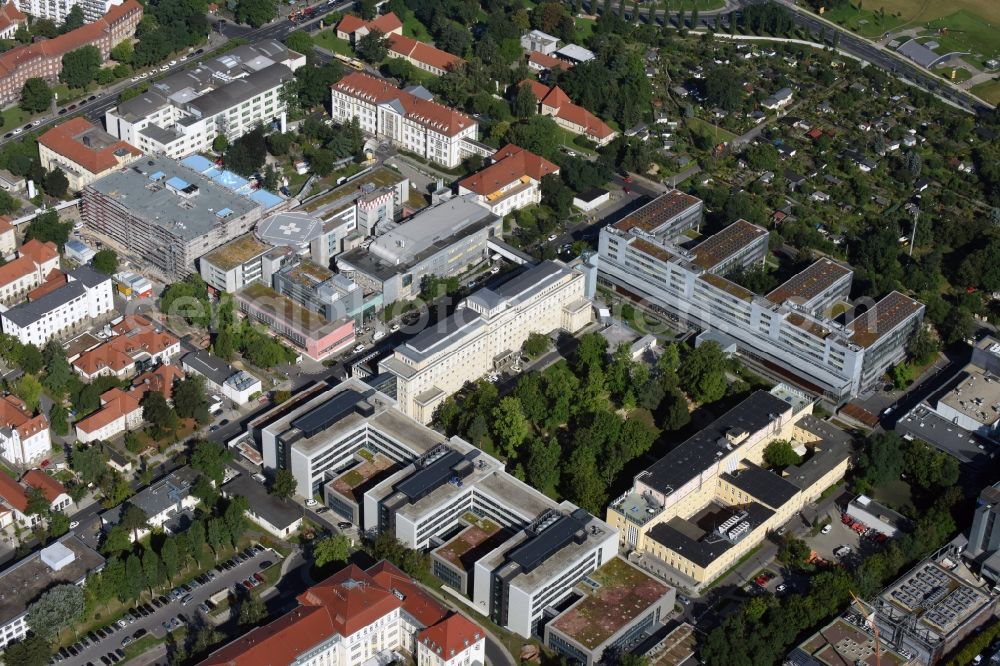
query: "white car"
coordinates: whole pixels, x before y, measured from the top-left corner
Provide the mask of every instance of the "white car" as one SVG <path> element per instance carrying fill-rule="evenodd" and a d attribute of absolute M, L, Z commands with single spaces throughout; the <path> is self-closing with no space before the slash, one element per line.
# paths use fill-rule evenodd
<path fill-rule="evenodd" d="M 499 273 L 500 272 L 500 268 L 499 266 L 495 266 L 490 269 L 490 274 L 494 275 Z"/>
<path fill-rule="evenodd" d="M 140 80 L 139 77 L 135 76 L 137 77 L 131 77 L 131 82 L 133 82 L 134 83 L 139 81 Z"/>
<path fill-rule="evenodd" d="M 22 133 L 22 129 L 20 128 L 15 128 L 12 133 L 15 135 L 18 135 Z"/>
<path fill-rule="evenodd" d="M 160 73 L 161 72 L 165 72 L 169 70 L 169 66 L 168 65 L 164 65 L 159 68 Z"/>
<path fill-rule="evenodd" d="M 373 334 L 373 341 L 376 341 L 381 339 L 385 337 L 386 333 L 384 331 L 381 330 L 377 331 Z"/>
<path fill-rule="evenodd" d="M 551 242 L 555 240 L 556 240 L 557 236 L 556 234 L 552 234 L 548 237 L 548 241 Z"/>
<path fill-rule="evenodd" d="M 139 75 L 140 80 L 141 79 L 144 79 L 148 77 L 149 75 L 149 73 L 148 72 L 144 72 Z"/>
<path fill-rule="evenodd" d="M 306 505 L 310 507 L 316 506 L 318 502 L 314 498 L 310 498 L 306 501 Z"/>
<path fill-rule="evenodd" d="M 359 353 L 365 350 L 365 345 L 363 344 L 358 344 L 354 349 L 354 353 Z"/>
<path fill-rule="evenodd" d="M 172 60 L 170 61 L 169 62 L 169 66 L 174 66 L 178 63 L 177 62 L 176 60 Z"/>
<path fill-rule="evenodd" d="M 390 330 L 391 332 L 395 332 L 399 330 L 401 326 L 397 323 L 396 323 L 391 326 Z"/>
<path fill-rule="evenodd" d="M 826 524 L 821 531 L 821 534 L 826 534 L 830 533 L 832 529 L 832 525 L 830 524 Z"/>
<path fill-rule="evenodd" d="M 79 522 L 77 521 L 72 521 L 68 524 L 70 529 L 74 529 L 79 526 Z"/>

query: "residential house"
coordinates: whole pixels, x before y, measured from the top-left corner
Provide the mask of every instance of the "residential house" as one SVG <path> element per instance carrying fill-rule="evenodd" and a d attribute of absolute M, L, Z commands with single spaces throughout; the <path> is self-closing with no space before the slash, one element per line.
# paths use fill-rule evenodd
<path fill-rule="evenodd" d="M 18 28 L 23 27 L 27 28 L 28 21 L 26 15 L 20 11 L 13 0 L 10 0 L 0 8 L 0 39 L 5 40 L 14 40 Z"/>
<path fill-rule="evenodd" d="M 418 69 L 440 76 L 450 71 L 456 70 L 465 63 L 464 59 L 425 43 L 400 34 L 394 34 L 388 37 L 388 57 L 404 59 Z"/>
<path fill-rule="evenodd" d="M 119 388 L 113 388 L 100 395 L 101 406 L 97 411 L 85 417 L 76 423 L 75 428 L 77 440 L 82 443 L 110 439 L 129 430 L 137 429 L 143 423 L 143 409 L 140 403 L 140 395 L 132 391 L 125 392 Z"/>
<path fill-rule="evenodd" d="M 24 401 L 11 394 L 0 397 L 0 456 L 9 463 L 16 466 L 22 466 L 41 461 L 49 452 L 51 444 L 48 422 L 44 414 L 33 415 Z"/>
<path fill-rule="evenodd" d="M 558 49 L 558 38 L 538 30 L 532 30 L 521 37 L 520 42 L 522 49 L 527 52 L 538 52 L 542 54 L 551 56 Z"/>
<path fill-rule="evenodd" d="M 40 470 L 30 470 L 18 482 L 5 474 L 0 474 L 0 501 L 12 511 L 14 520 L 21 525 L 29 528 L 39 523 L 42 518 L 37 514 L 29 514 L 29 493 L 32 489 L 39 490 L 48 502 L 50 511 L 64 511 L 72 502 L 65 489 L 60 483 Z"/>
<path fill-rule="evenodd" d="M 395 13 L 389 12 L 370 21 L 366 21 L 356 16 L 348 14 L 343 17 L 336 27 L 336 33 L 338 38 L 349 41 L 352 45 L 356 45 L 357 40 L 373 31 L 377 31 L 387 36 L 392 35 L 402 35 L 403 25 Z"/>
<path fill-rule="evenodd" d="M 538 72 L 546 72 L 555 69 L 562 69 L 566 70 L 572 68 L 573 64 L 554 56 L 543 53 L 539 51 L 530 51 L 527 57 L 527 62 L 529 69 Z"/>
<path fill-rule="evenodd" d="M 167 533 L 172 533 L 187 526 L 186 517 L 193 519 L 189 514 L 198 503 L 199 499 L 190 493 L 199 472 L 188 466 L 183 466 L 151 484 L 128 499 L 127 503 L 142 510 L 147 517 L 148 529 L 135 530 L 129 536 L 133 542 L 141 539 L 153 529 L 162 529 Z M 101 513 L 102 529 L 106 531 L 121 522 L 123 504 Z"/>
<path fill-rule="evenodd" d="M 761 102 L 762 107 L 769 110 L 777 110 L 785 107 L 792 101 L 793 93 L 791 89 L 787 88 L 783 88 L 778 91 Z"/>
<path fill-rule="evenodd" d="M 551 116 L 558 125 L 574 133 L 583 135 L 588 139 L 602 146 L 613 140 L 617 133 L 595 115 L 586 109 L 573 103 L 562 89 L 557 86 L 549 87 L 535 80 L 526 79 L 518 85 L 529 85 L 539 104 L 539 114 Z"/>

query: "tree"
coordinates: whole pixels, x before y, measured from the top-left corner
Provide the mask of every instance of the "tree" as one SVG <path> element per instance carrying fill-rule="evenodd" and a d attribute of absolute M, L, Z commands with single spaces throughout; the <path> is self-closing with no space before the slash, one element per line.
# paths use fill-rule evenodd
<path fill-rule="evenodd" d="M 531 333 L 522 346 L 522 351 L 528 356 L 533 359 L 538 357 L 545 353 L 551 347 L 551 341 L 549 337 L 543 334 L 537 333 Z"/>
<path fill-rule="evenodd" d="M 204 522 L 201 520 L 196 520 L 187 532 L 189 540 L 191 552 L 196 559 L 200 556 L 206 544 L 206 531 Z"/>
<path fill-rule="evenodd" d="M 805 541 L 792 535 L 787 535 L 783 540 L 779 549 L 778 558 L 779 560 L 790 567 L 797 568 L 804 566 L 811 554 L 811 549 Z"/>
<path fill-rule="evenodd" d="M 369 63 L 374 64 L 378 63 L 385 59 L 388 53 L 388 40 L 383 33 L 377 30 L 372 30 L 359 38 L 355 45 L 355 50 L 358 56 L 363 60 Z"/>
<path fill-rule="evenodd" d="M 307 56 L 312 56 L 314 44 L 312 37 L 306 32 L 302 30 L 296 30 L 287 35 L 285 39 L 285 44 L 289 49 Z"/>
<path fill-rule="evenodd" d="M 707 102 L 728 111 L 733 111 L 741 105 L 742 99 L 742 83 L 734 69 L 727 66 L 715 66 L 706 73 L 704 81 L 704 90 Z"/>
<path fill-rule="evenodd" d="M 928 363 L 940 350 L 940 344 L 935 338 L 931 336 L 928 330 L 925 326 L 919 326 L 911 335 L 907 343 L 907 351 L 916 363 L 922 365 Z"/>
<path fill-rule="evenodd" d="M 359 0 L 356 4 L 356 9 L 362 19 L 366 21 L 372 20 L 376 17 L 377 11 L 377 4 L 375 0 Z"/>
<path fill-rule="evenodd" d="M 225 463 L 231 459 L 231 455 L 227 449 L 221 445 L 210 441 L 202 440 L 195 444 L 190 463 L 193 468 L 201 472 L 218 486 L 224 478 Z"/>
<path fill-rule="evenodd" d="M 290 470 L 284 469 L 279 469 L 276 473 L 270 490 L 271 494 L 280 499 L 286 500 L 294 495 L 297 489 L 297 483 L 294 476 Z"/>
<path fill-rule="evenodd" d="M 86 448 L 80 447 L 75 449 L 71 452 L 69 462 L 73 470 L 85 484 L 97 483 L 106 470 L 106 461 L 101 445 L 92 445 Z"/>
<path fill-rule="evenodd" d="M 146 585 L 151 592 L 164 583 L 164 569 L 159 556 L 151 547 L 147 547 L 143 553 L 142 558 L 142 567 Z"/>
<path fill-rule="evenodd" d="M 254 28 L 258 28 L 274 19 L 277 15 L 277 4 L 272 0 L 237 0 L 236 6 L 234 12 L 234 16 L 237 22 L 247 24 Z"/>
<path fill-rule="evenodd" d="M 138 541 L 139 538 L 138 531 L 147 529 L 149 517 L 143 509 L 133 503 L 128 503 L 123 508 L 120 515 L 120 524 L 128 531 L 132 534 L 132 541 Z"/>
<path fill-rule="evenodd" d="M 111 527 L 105 535 L 104 542 L 101 547 L 101 551 L 107 555 L 114 555 L 130 551 L 132 547 L 132 543 L 130 539 L 128 530 L 120 523 Z"/>
<path fill-rule="evenodd" d="M 538 110 L 538 101 L 529 85 L 524 85 L 519 87 L 512 103 L 512 113 L 518 118 L 524 119 L 536 114 Z"/>
<path fill-rule="evenodd" d="M 551 492 L 558 486 L 561 474 L 561 458 L 562 452 L 556 439 L 552 438 L 547 441 L 540 439 L 536 439 L 531 442 L 527 467 L 527 479 L 532 486 L 541 490 Z"/>
<path fill-rule="evenodd" d="M 172 423 L 171 415 L 173 415 L 173 420 L 176 420 L 176 414 L 167 402 L 164 396 L 159 391 L 148 391 L 141 401 L 141 405 L 143 410 L 143 419 L 148 423 L 152 424 L 154 432 L 162 436 L 167 424 Z"/>
<path fill-rule="evenodd" d="M 54 340 L 46 344 L 42 354 L 46 370 L 43 385 L 52 392 L 54 396 L 65 395 L 66 389 L 74 375 L 66 357 L 62 346 Z"/>
<path fill-rule="evenodd" d="M 666 404 L 666 408 L 663 411 L 662 426 L 665 430 L 672 431 L 678 430 L 684 427 L 690 423 L 690 413 L 685 396 L 678 389 L 672 389 L 667 392 L 666 397 L 661 404 L 661 410 Z"/>
<path fill-rule="evenodd" d="M 404 85 L 410 84 L 416 81 L 419 77 L 418 70 L 406 60 L 402 58 L 389 58 L 383 64 L 380 69 L 384 76 L 397 79 Z"/>
<path fill-rule="evenodd" d="M 42 392 L 42 384 L 32 375 L 28 374 L 24 374 L 13 383 L 10 388 L 12 393 L 23 400 L 30 411 L 36 411 L 39 406 L 40 397 Z"/>
<path fill-rule="evenodd" d="M 82 10 L 79 5 L 73 5 L 67 13 L 60 30 L 63 33 L 67 33 L 83 26 L 85 22 L 85 18 Z"/>
<path fill-rule="evenodd" d="M 62 198 L 66 196 L 69 186 L 69 182 L 65 174 L 61 168 L 57 167 L 45 175 L 44 188 L 47 194 L 56 198 Z"/>
<path fill-rule="evenodd" d="M 26 492 L 27 500 L 27 505 L 25 511 L 26 515 L 44 516 L 51 510 L 51 504 L 42 491 L 36 487 L 29 487 Z"/>
<path fill-rule="evenodd" d="M 229 169 L 245 177 L 249 177 L 259 170 L 265 163 L 267 150 L 263 129 L 258 126 L 232 143 L 225 152 L 225 163 Z"/>
<path fill-rule="evenodd" d="M 32 240 L 37 240 L 43 243 L 52 242 L 61 248 L 68 240 L 73 226 L 72 222 L 64 222 L 60 221 L 58 214 L 55 210 L 50 209 L 36 216 L 28 225 L 25 232 L 25 241 Z"/>
<path fill-rule="evenodd" d="M 60 436 L 65 436 L 69 434 L 70 430 L 68 420 L 68 416 L 66 408 L 60 403 L 55 403 L 50 410 L 49 417 L 49 424 L 53 433 Z"/>
<path fill-rule="evenodd" d="M 336 534 L 319 540 L 315 543 L 313 551 L 316 566 L 321 568 L 330 563 L 335 562 L 346 562 L 350 555 L 350 548 L 351 546 L 349 538 L 342 534 Z"/>
<path fill-rule="evenodd" d="M 102 63 L 101 53 L 97 47 L 92 45 L 87 45 L 65 54 L 62 58 L 62 68 L 59 75 L 60 80 L 72 88 L 84 88 L 95 79 Z"/>
<path fill-rule="evenodd" d="M 727 383 L 725 373 L 727 362 L 725 354 L 717 343 L 709 341 L 690 352 L 679 370 L 678 375 L 682 388 L 696 401 L 702 403 L 709 403 L 717 401 L 725 395 Z"/>
<path fill-rule="evenodd" d="M 212 518 L 208 520 L 207 541 L 212 550 L 215 557 L 217 560 L 223 544 L 228 540 L 228 534 L 226 533 L 225 524 L 221 518 Z"/>
<path fill-rule="evenodd" d="M 863 473 L 864 480 L 874 488 L 899 478 L 903 470 L 904 459 L 899 436 L 894 432 L 871 433 L 868 437 L 859 457 L 859 466 Z"/>
<path fill-rule="evenodd" d="M 49 109 L 53 97 L 53 93 L 43 78 L 28 78 L 22 88 L 20 105 L 23 110 L 32 113 L 37 113 Z"/>
<path fill-rule="evenodd" d="M 513 458 L 518 454 L 518 449 L 528 435 L 529 427 L 519 401 L 514 397 L 509 396 L 502 399 L 493 412 L 493 430 L 496 440 L 508 458 Z"/>
<path fill-rule="evenodd" d="M 132 44 L 129 40 L 124 40 L 112 48 L 109 55 L 114 60 L 119 63 L 125 64 L 129 64 L 133 61 L 134 50 Z"/>
<path fill-rule="evenodd" d="M 783 469 L 786 467 L 797 465 L 801 462 L 801 457 L 794 450 L 790 442 L 783 440 L 774 440 L 767 445 L 763 454 L 763 459 L 766 465 L 773 469 Z"/>
<path fill-rule="evenodd" d="M 6 644 L 3 655 L 4 663 L 8 666 L 47 666 L 52 656 L 52 648 L 50 643 L 45 637 L 32 633 L 26 636 L 19 641 Z"/>
<path fill-rule="evenodd" d="M 209 403 L 205 393 L 205 379 L 199 375 L 187 375 L 177 382 L 172 394 L 175 410 L 180 418 L 194 418 L 201 426 L 209 423 L 212 419 L 209 410 Z"/>
<path fill-rule="evenodd" d="M 59 584 L 47 590 L 37 600 L 28 606 L 28 625 L 35 634 L 47 638 L 53 637 L 64 627 L 72 626 L 83 619 L 83 614 L 85 609 L 84 592 L 79 586 L 72 584 Z"/>
<path fill-rule="evenodd" d="M 130 553 L 126 560 L 124 588 L 127 599 L 132 600 L 136 599 L 141 595 L 143 590 L 146 586 L 141 561 L 135 553 Z"/>
<path fill-rule="evenodd" d="M 215 152 L 221 154 L 225 153 L 229 145 L 227 137 L 223 134 L 218 134 L 213 140 L 212 147 Z"/>
<path fill-rule="evenodd" d="M 264 604 L 259 597 L 248 594 L 240 605 L 238 624 L 241 626 L 254 625 L 261 621 L 267 614 Z"/>
<path fill-rule="evenodd" d="M 249 500 L 243 496 L 235 496 L 229 501 L 223 514 L 223 520 L 232 543 L 235 548 L 239 539 L 246 530 L 246 519 L 245 515 L 249 508 Z"/>
<path fill-rule="evenodd" d="M 102 273 L 109 275 L 113 275 L 118 272 L 119 263 L 117 255 L 115 251 L 111 249 L 106 248 L 97 252 L 92 259 L 91 264 L 94 269 Z"/>
<path fill-rule="evenodd" d="M 176 540 L 173 536 L 167 536 L 164 540 L 159 554 L 162 562 L 168 583 L 176 576 L 180 569 L 181 565 L 178 552 Z"/>

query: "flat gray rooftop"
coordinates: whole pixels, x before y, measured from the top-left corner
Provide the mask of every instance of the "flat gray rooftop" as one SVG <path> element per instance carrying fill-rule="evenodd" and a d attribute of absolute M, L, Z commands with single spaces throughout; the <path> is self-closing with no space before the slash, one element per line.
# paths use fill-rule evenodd
<path fill-rule="evenodd" d="M 37 551 L 22 559 L 0 573 L 0 625 L 5 625 L 26 612 L 28 606 L 37 599 L 45 590 L 58 583 L 77 583 L 85 578 L 89 572 L 103 567 L 105 560 L 100 554 L 87 546 L 77 536 L 69 535 L 56 542 L 70 551 L 73 556 L 73 561 L 54 572 L 42 559 L 42 551 Z"/>
<path fill-rule="evenodd" d="M 217 225 L 232 217 L 240 217 L 260 208 L 260 205 L 171 160 L 161 157 L 144 157 L 130 166 L 96 181 L 88 187 L 126 207 L 132 215 L 163 228 L 172 235 L 188 241 L 212 232 Z M 181 184 L 189 188 L 193 187 L 197 189 L 191 196 L 182 196 L 174 190 Z"/>

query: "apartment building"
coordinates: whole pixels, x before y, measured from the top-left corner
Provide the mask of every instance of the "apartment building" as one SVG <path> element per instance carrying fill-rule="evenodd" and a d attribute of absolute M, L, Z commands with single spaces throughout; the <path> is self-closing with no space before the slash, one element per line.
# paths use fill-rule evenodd
<path fill-rule="evenodd" d="M 427 208 L 377 237 L 366 246 L 353 249 L 340 255 L 337 260 L 338 271 L 369 292 L 381 293 L 383 305 L 411 298 L 419 293 L 421 281 L 427 275 L 446 277 L 459 274 L 468 267 L 488 257 L 487 242 L 502 233 L 502 220 L 475 201 L 473 195 L 465 195 Z"/>
<path fill-rule="evenodd" d="M 17 466 L 24 466 L 42 461 L 49 453 L 51 444 L 48 422 L 44 414 L 33 415 L 23 400 L 11 394 L 0 397 L 0 455 L 7 463 Z"/>
<path fill-rule="evenodd" d="M 140 507 L 148 518 L 147 527 L 132 531 L 129 538 L 134 542 L 142 538 L 155 528 L 159 528 L 169 534 L 174 523 L 183 513 L 191 511 L 200 502 L 191 492 L 199 473 L 189 466 L 184 466 L 159 479 L 129 498 L 126 504 Z M 121 522 L 124 503 L 100 513 L 102 528 L 105 532 Z"/>
<path fill-rule="evenodd" d="M 265 40 L 252 44 L 242 45 L 201 63 L 191 69 L 185 69 L 153 83 L 147 91 L 107 111 L 105 117 L 107 132 L 149 154 L 162 155 L 176 159 L 208 149 L 217 136 L 222 135 L 232 142 L 261 123 L 285 131 L 286 106 L 280 91 L 293 77 L 293 72 L 305 63 L 305 56 L 289 50 L 277 40 Z"/>
<path fill-rule="evenodd" d="M 50 340 L 77 330 L 84 324 L 110 312 L 114 307 L 110 276 L 99 273 L 88 266 L 82 266 L 67 274 L 65 283 L 33 300 L 16 306 L 0 313 L 0 323 L 4 333 L 14 336 L 24 344 L 33 344 L 41 348 Z"/>
<path fill-rule="evenodd" d="M 352 564 L 324 581 L 314 585 L 297 597 L 298 606 L 286 615 L 253 630 L 209 655 L 201 664 L 205 666 L 254 666 L 265 663 L 353 666 L 380 666 L 402 660 L 404 652 L 419 666 L 482 666 L 485 662 L 485 632 L 463 616 L 447 609 L 399 569 L 383 560 L 366 570 Z"/>
<path fill-rule="evenodd" d="M 25 637 L 29 631 L 28 618 L 28 607 L 47 590 L 56 585 L 67 583 L 82 586 L 88 575 L 104 568 L 105 558 L 88 546 L 78 537 L 71 533 L 60 538 L 48 546 L 33 552 L 0 572 L 0 589 L 18 592 L 6 594 L 0 602 L 0 649 Z"/>
<path fill-rule="evenodd" d="M 896 291 L 863 310 L 848 302 L 852 270 L 824 257 L 765 296 L 751 292 L 726 277 L 729 273 L 762 263 L 768 248 L 768 231 L 740 219 L 708 238 L 693 240 L 670 225 L 661 225 L 653 211 L 642 210 L 602 229 L 599 242 L 599 281 L 623 296 L 646 304 L 705 330 L 724 336 L 750 359 L 806 389 L 839 402 L 868 391 L 879 383 L 887 369 L 904 358 L 906 341 L 922 320 L 925 306 Z"/>
<path fill-rule="evenodd" d="M 12 511 L 14 520 L 23 527 L 30 528 L 45 519 L 42 515 L 28 513 L 28 492 L 39 491 L 48 503 L 50 511 L 57 512 L 63 511 L 71 505 L 72 501 L 62 484 L 41 470 L 33 469 L 27 472 L 17 481 L 5 474 L 0 481 L 0 500 Z"/>
<path fill-rule="evenodd" d="M 523 344 L 532 333 L 548 334 L 557 329 L 575 333 L 591 320 L 591 305 L 585 294 L 585 275 L 558 262 L 546 261 L 528 269 L 494 289 L 481 288 L 464 301 L 450 317 L 426 329 L 395 349 L 393 355 L 379 362 L 379 371 L 395 376 L 398 407 L 404 414 L 423 423 L 429 423 L 439 405 L 466 383 L 489 373 L 518 354 Z"/>
<path fill-rule="evenodd" d="M 12 223 L 13 219 L 10 215 L 0 215 L 0 257 L 4 257 L 5 259 L 14 253 L 16 246 L 16 241 L 15 228 Z"/>
<path fill-rule="evenodd" d="M 84 20 L 88 22 L 97 21 L 113 8 L 122 4 L 122 0 L 16 0 L 21 11 L 32 16 L 36 19 L 49 19 L 58 25 L 64 22 L 71 9 L 75 6 L 79 6 L 83 12 Z"/>
<path fill-rule="evenodd" d="M 129 431 L 139 429 L 143 422 L 143 410 L 140 400 L 143 394 L 132 391 L 125 391 L 116 387 L 100 395 L 100 408 L 74 424 L 76 439 L 82 443 L 110 440 Z"/>
<path fill-rule="evenodd" d="M 478 136 L 478 123 L 472 118 L 450 108 L 421 98 L 392 86 L 388 81 L 358 72 L 352 72 L 333 85 L 331 113 L 334 120 L 345 123 L 357 118 L 363 131 L 378 138 L 390 140 L 400 148 L 417 154 L 424 158 L 449 168 L 454 168 L 467 156 L 481 153 L 481 148 L 474 145 Z"/>
<path fill-rule="evenodd" d="M 82 117 L 76 117 L 52 128 L 38 138 L 39 159 L 43 168 L 49 171 L 60 168 L 66 175 L 71 193 L 79 191 L 92 182 L 138 159 L 142 155 L 137 148 L 112 136 Z"/>
<path fill-rule="evenodd" d="M 522 208 L 540 203 L 541 199 L 541 179 L 547 175 L 559 175 L 559 167 L 548 160 L 512 144 L 508 144 L 492 155 L 491 164 L 473 175 L 458 182 L 458 195 L 474 194 L 478 202 L 489 209 L 495 215 L 502 217 Z"/>
<path fill-rule="evenodd" d="M 19 101 L 24 83 L 30 78 L 42 78 L 52 85 L 56 85 L 62 66 L 62 58 L 65 54 L 90 44 L 98 48 L 103 62 L 107 61 L 111 49 L 120 42 L 133 37 L 143 13 L 142 6 L 135 0 L 125 0 L 121 5 L 110 6 L 91 18 L 81 27 L 51 39 L 45 39 L 16 47 L 0 55 L 0 103 L 5 105 Z M 50 13 L 47 8 L 48 0 L 28 0 L 20 2 L 20 10 L 25 13 L 43 17 Z M 71 5 L 67 4 L 60 8 L 56 7 L 64 0 L 54 0 L 52 13 L 67 12 Z M 45 11 L 40 10 L 42 3 L 46 5 Z"/>
<path fill-rule="evenodd" d="M 55 244 L 51 242 L 44 243 L 33 239 L 23 244 L 18 250 L 18 257 L 0 266 L 0 303 L 8 305 L 21 301 L 32 291 L 44 283 L 53 272 L 59 270 L 60 262 L 58 250 Z"/>
<path fill-rule="evenodd" d="M 126 168 L 115 172 L 87 186 L 82 193 L 82 219 L 87 227 L 111 238 L 127 250 L 143 258 L 168 278 L 181 279 L 194 271 L 196 259 L 253 229 L 265 210 L 259 200 L 237 192 L 209 177 L 167 158 L 149 156 Z"/>
<path fill-rule="evenodd" d="M 538 102 L 538 114 L 551 116 L 557 124 L 573 133 L 582 135 L 600 146 L 607 145 L 617 136 L 617 132 L 584 107 L 574 104 L 562 89 L 557 86 L 550 87 L 532 79 L 525 79 L 518 86 L 529 86 Z"/>
<path fill-rule="evenodd" d="M 790 518 L 844 475 L 850 459 L 850 436 L 811 415 L 813 400 L 799 390 L 780 384 L 770 391 L 757 391 L 636 476 L 631 489 L 610 503 L 606 521 L 618 530 L 621 549 L 665 569 L 675 583 L 694 591 L 711 582 Z M 803 456 L 804 462 L 779 474 L 761 467 L 766 446 L 776 439 L 790 440 Z"/>

